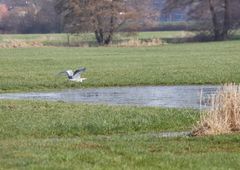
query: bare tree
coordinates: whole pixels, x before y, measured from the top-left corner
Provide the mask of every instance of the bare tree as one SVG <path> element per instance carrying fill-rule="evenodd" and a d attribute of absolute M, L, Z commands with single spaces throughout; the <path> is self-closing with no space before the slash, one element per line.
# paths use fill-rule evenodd
<path fill-rule="evenodd" d="M 96 39 L 97 43 L 101 45 L 106 45 L 112 42 L 113 34 L 119 30 L 123 26 L 136 29 L 142 24 L 146 24 L 146 20 L 150 26 L 150 17 L 152 20 L 154 14 L 152 10 L 151 0 L 57 0 L 56 10 L 64 16 L 64 21 L 65 27 L 67 32 L 75 33 L 84 32 L 94 32 Z"/>
<path fill-rule="evenodd" d="M 203 23 L 201 29 L 205 30 L 209 30 L 213 35 L 214 40 L 224 40 L 228 38 L 229 31 L 239 25 L 240 21 L 236 19 L 236 16 L 240 17 L 240 9 L 239 11 L 240 0 L 185 0 L 167 0 L 165 3 L 165 12 L 171 11 L 178 8 L 183 9 L 187 9 L 189 18 L 193 20 L 199 21 Z M 238 8 L 235 7 L 238 6 Z"/>

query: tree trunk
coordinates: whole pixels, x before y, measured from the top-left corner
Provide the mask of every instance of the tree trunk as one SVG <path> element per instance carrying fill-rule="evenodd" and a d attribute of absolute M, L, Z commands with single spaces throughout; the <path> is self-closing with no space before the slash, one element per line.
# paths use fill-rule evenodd
<path fill-rule="evenodd" d="M 217 41 L 222 40 L 221 30 L 219 26 L 217 18 L 217 14 L 216 14 L 212 0 L 209 0 L 209 8 L 211 13 L 213 28 L 214 40 Z"/>
<path fill-rule="evenodd" d="M 114 30 L 114 18 L 113 13 L 110 20 L 110 29 L 109 34 L 106 39 L 105 42 L 106 45 L 110 44 L 112 41 L 113 34 Z M 112 9 L 113 11 L 113 6 Z"/>
<path fill-rule="evenodd" d="M 109 45 L 112 41 L 114 30 L 114 7 L 112 3 L 111 6 L 111 16 L 109 26 L 109 31 L 104 31 L 104 30 L 100 28 L 100 29 L 95 30 L 95 36 L 98 44 L 101 45 Z M 97 22 L 100 23 L 102 22 Z"/>
<path fill-rule="evenodd" d="M 228 37 L 228 32 L 230 28 L 230 6 L 229 2 L 230 4 L 229 0 L 224 0 L 224 20 L 223 25 L 224 23 L 223 27 L 222 36 L 223 40 L 226 40 Z"/>
<path fill-rule="evenodd" d="M 99 29 L 95 30 L 95 35 L 97 42 L 99 45 L 103 45 L 104 44 L 104 40 L 103 31 L 102 29 Z"/>

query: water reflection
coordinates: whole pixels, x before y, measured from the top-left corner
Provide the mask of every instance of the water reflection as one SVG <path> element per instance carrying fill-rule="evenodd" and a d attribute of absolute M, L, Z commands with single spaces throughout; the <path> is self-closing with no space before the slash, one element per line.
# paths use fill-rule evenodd
<path fill-rule="evenodd" d="M 200 108 L 200 96 L 206 97 L 207 96 L 215 93 L 219 86 L 140 86 L 138 87 L 122 87 L 100 88 L 79 89 L 75 90 L 66 90 L 57 92 L 39 93 L 24 93 L 0 94 L 0 99 L 32 99 L 41 100 L 58 101 L 71 102 L 92 103 L 99 104 L 122 105 L 150 106 L 164 107 L 177 108 Z M 206 103 L 202 103 L 202 107 L 207 104 Z"/>

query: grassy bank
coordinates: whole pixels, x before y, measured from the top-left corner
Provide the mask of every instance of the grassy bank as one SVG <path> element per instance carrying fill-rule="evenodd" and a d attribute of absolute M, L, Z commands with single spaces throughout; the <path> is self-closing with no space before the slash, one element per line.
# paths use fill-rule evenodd
<path fill-rule="evenodd" d="M 169 85 L 192 84 L 220 84 L 230 82 L 240 83 L 240 66 L 239 68 L 240 59 L 239 55 L 240 51 L 240 41 L 229 41 L 227 42 L 203 43 L 199 43 L 172 45 L 167 45 L 158 47 L 138 48 L 109 48 L 105 47 L 99 48 L 43 48 L 9 49 L 0 49 L 0 92 L 21 91 L 30 91 L 71 88 L 110 86 L 119 86 L 154 85 Z M 89 78 L 83 84 L 67 82 L 65 77 L 57 77 L 56 74 L 61 71 L 67 69 L 74 69 L 80 66 L 87 66 L 87 71 L 83 76 Z"/>
<path fill-rule="evenodd" d="M 197 112 L 193 110 L 162 109 L 158 108 L 149 108 L 105 106 L 101 105 L 87 105 L 67 104 L 59 102 L 55 103 L 47 102 L 34 102 L 28 101 L 24 102 L 6 101 L 0 101 L 0 107 L 1 111 L 0 120 L 0 138 L 19 137 L 39 137 L 37 138 L 46 137 L 58 137 L 89 135 L 97 135 L 122 134 L 140 132 L 176 130 L 185 130 L 191 128 L 191 126 L 196 120 L 198 116 Z"/>
<path fill-rule="evenodd" d="M 191 110 L 162 109 L 156 108 L 116 107 L 82 105 L 59 103 L 19 101 L 1 101 L 0 106 L 0 169 L 150 169 L 236 169 L 240 166 L 239 145 L 240 135 L 219 136 L 215 137 L 193 138 L 188 137 L 174 138 L 161 138 L 157 135 L 160 131 L 183 130 L 189 130 L 197 119 L 199 115 L 197 111 Z"/>

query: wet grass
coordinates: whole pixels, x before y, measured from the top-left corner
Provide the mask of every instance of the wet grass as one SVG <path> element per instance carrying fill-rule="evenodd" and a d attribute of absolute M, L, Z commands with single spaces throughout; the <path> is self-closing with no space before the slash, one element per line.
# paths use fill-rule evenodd
<path fill-rule="evenodd" d="M 170 169 L 174 170 L 185 169 L 195 169 L 199 170 L 206 169 L 212 170 L 217 169 L 223 170 L 228 169 L 238 169 L 240 165 L 239 146 L 239 136 L 223 136 L 212 138 L 211 137 L 195 139 L 189 138 L 175 138 L 171 139 L 153 138 L 145 138 L 132 136 L 124 137 L 120 135 L 116 135 L 114 136 L 86 136 L 79 138 L 34 139 L 16 140 L 2 140 L 0 143 L 2 147 L 1 152 L 2 157 L 0 159 L 2 169 L 87 169 Z"/>
<path fill-rule="evenodd" d="M 23 136 L 30 137 L 58 137 L 90 135 L 128 134 L 127 133 L 141 132 L 175 130 L 185 130 L 191 128 L 191 126 L 196 120 L 199 112 L 192 110 L 163 109 L 157 108 L 124 107 L 97 105 L 88 105 L 68 104 L 60 102 L 55 103 L 47 102 L 36 102 L 28 101 L 24 102 L 16 101 L 0 101 L 0 112 L 1 110 L 0 119 L 0 138 L 19 137 Z"/>
<path fill-rule="evenodd" d="M 1 101 L 0 106 L 0 169 L 108 169 L 239 169 L 240 155 L 239 135 L 232 135 L 192 138 L 194 137 L 161 138 L 152 134 L 167 130 L 188 130 L 194 122 L 198 119 L 199 113 L 193 110 L 185 110 L 150 108 L 122 107 L 96 106 L 46 102 L 18 101 Z"/>
<path fill-rule="evenodd" d="M 231 82 L 240 83 L 240 66 L 239 68 L 240 59 L 239 55 L 240 51 L 240 41 L 228 41 L 226 42 L 200 43 L 168 45 L 156 47 L 134 48 L 113 48 L 108 47 L 94 48 L 34 48 L 12 49 L 0 49 L 0 92 L 21 91 L 30 91 L 62 89 L 67 88 L 72 88 L 112 86 L 126 86 L 149 85 L 170 85 L 193 84 L 219 84 Z M 80 66 L 86 66 L 88 71 L 82 76 L 89 78 L 83 84 L 67 82 L 65 77 L 57 77 L 56 74 L 61 71 L 67 69 L 74 69 Z"/>

